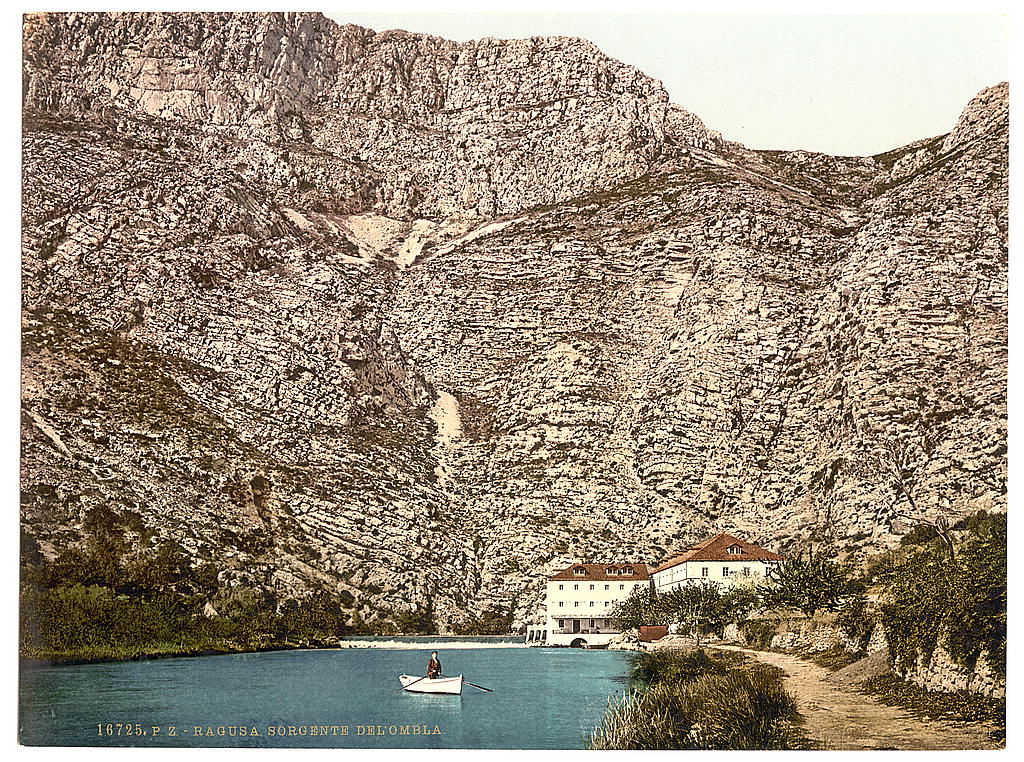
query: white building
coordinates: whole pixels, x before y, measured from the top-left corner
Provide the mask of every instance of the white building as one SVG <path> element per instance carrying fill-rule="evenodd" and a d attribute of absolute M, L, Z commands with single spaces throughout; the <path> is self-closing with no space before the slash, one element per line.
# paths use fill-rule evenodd
<path fill-rule="evenodd" d="M 544 628 L 533 626 L 528 629 L 527 643 L 539 645 L 563 645 L 592 646 L 605 644 L 620 632 L 612 623 L 612 614 L 617 603 L 627 598 L 635 589 L 651 587 L 650 572 L 645 564 L 626 563 L 622 564 L 575 564 L 549 578 L 546 584 L 546 614 Z"/>
<path fill-rule="evenodd" d="M 728 534 L 723 533 L 669 557 L 655 569 L 652 575 L 655 588 L 660 594 L 685 585 L 712 581 L 722 587 L 765 580 L 769 568 L 784 560 L 782 556 Z"/>

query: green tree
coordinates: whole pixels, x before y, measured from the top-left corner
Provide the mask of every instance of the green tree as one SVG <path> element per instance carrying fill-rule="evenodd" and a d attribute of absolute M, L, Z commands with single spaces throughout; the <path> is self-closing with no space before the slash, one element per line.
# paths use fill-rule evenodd
<path fill-rule="evenodd" d="M 848 599 L 859 591 L 859 585 L 853 581 L 851 571 L 846 565 L 842 565 L 827 556 L 827 551 L 820 551 L 816 555 L 812 548 L 806 555 L 802 553 L 769 569 L 768 576 L 770 583 L 764 594 L 765 605 L 769 608 L 797 608 L 810 618 L 819 610 L 837 611 Z"/>
<path fill-rule="evenodd" d="M 649 625 L 666 624 L 663 611 L 661 607 L 662 597 L 651 587 L 643 587 L 634 589 L 626 599 L 616 604 L 612 611 L 612 620 L 620 630 L 639 629 L 640 626 Z"/>
<path fill-rule="evenodd" d="M 703 582 L 699 584 L 685 585 L 669 591 L 662 596 L 662 609 L 670 621 L 678 625 L 680 630 L 692 636 L 699 647 L 701 636 L 717 633 L 730 621 L 730 612 L 727 606 L 728 596 L 715 583 Z"/>
<path fill-rule="evenodd" d="M 764 604 L 763 598 L 764 592 L 762 585 L 754 583 L 749 584 L 738 584 L 728 589 L 724 594 L 723 605 L 729 622 L 738 624 L 747 620 L 750 616 L 763 610 Z"/>

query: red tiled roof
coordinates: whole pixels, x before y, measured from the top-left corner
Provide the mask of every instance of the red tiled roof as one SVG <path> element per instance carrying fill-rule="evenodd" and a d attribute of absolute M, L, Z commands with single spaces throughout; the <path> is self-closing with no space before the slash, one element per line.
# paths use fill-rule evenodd
<path fill-rule="evenodd" d="M 646 564 L 641 563 L 609 564 L 581 564 L 571 565 L 548 579 L 555 580 L 594 580 L 603 581 L 624 579 L 643 580 L 650 580 L 650 572 Z M 632 569 L 632 574 L 620 574 L 621 569 Z M 574 570 L 581 568 L 585 570 L 585 574 L 575 574 Z M 614 570 L 614 573 L 608 574 L 609 570 Z"/>
<path fill-rule="evenodd" d="M 708 540 L 691 546 L 681 553 L 674 554 L 661 563 L 654 571 L 656 573 L 689 561 L 782 561 L 783 557 L 778 554 L 771 552 L 729 534 L 723 533 Z M 728 548 L 737 544 L 741 549 L 740 553 L 729 553 Z"/>

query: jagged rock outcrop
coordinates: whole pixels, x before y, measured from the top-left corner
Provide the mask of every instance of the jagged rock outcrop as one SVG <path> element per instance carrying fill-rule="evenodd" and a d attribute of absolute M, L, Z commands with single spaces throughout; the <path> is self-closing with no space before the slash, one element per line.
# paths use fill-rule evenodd
<path fill-rule="evenodd" d="M 76 538 L 89 508 L 117 505 L 237 578 L 295 597 L 317 587 L 345 593 L 354 609 L 432 607 L 443 628 L 492 604 L 524 622 L 540 593 L 539 578 L 575 558 L 656 561 L 673 547 L 722 530 L 781 546 L 828 534 L 884 545 L 908 515 L 954 515 L 1006 506 L 1007 88 L 993 87 L 972 101 L 953 132 L 875 157 L 830 157 L 804 152 L 755 152 L 725 141 L 667 98 L 660 84 L 582 41 L 564 38 L 456 43 L 420 35 L 338 26 L 316 14 L 172 14 L 40 14 L 25 21 L 23 520 L 48 554 Z"/>

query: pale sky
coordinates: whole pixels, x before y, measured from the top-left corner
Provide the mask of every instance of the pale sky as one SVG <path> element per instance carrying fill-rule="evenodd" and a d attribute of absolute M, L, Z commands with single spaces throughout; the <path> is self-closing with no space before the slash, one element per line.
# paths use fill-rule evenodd
<path fill-rule="evenodd" d="M 683 15 L 679 14 L 399 13 L 326 12 L 337 22 L 358 24 L 375 30 L 402 29 L 463 41 L 483 37 L 514 38 L 555 35 L 586 37 L 608 54 L 662 81 L 672 99 L 729 139 L 757 149 L 804 149 L 839 155 L 871 155 L 950 131 L 966 103 L 983 88 L 1008 80 L 1009 20 L 1004 16 Z"/>

